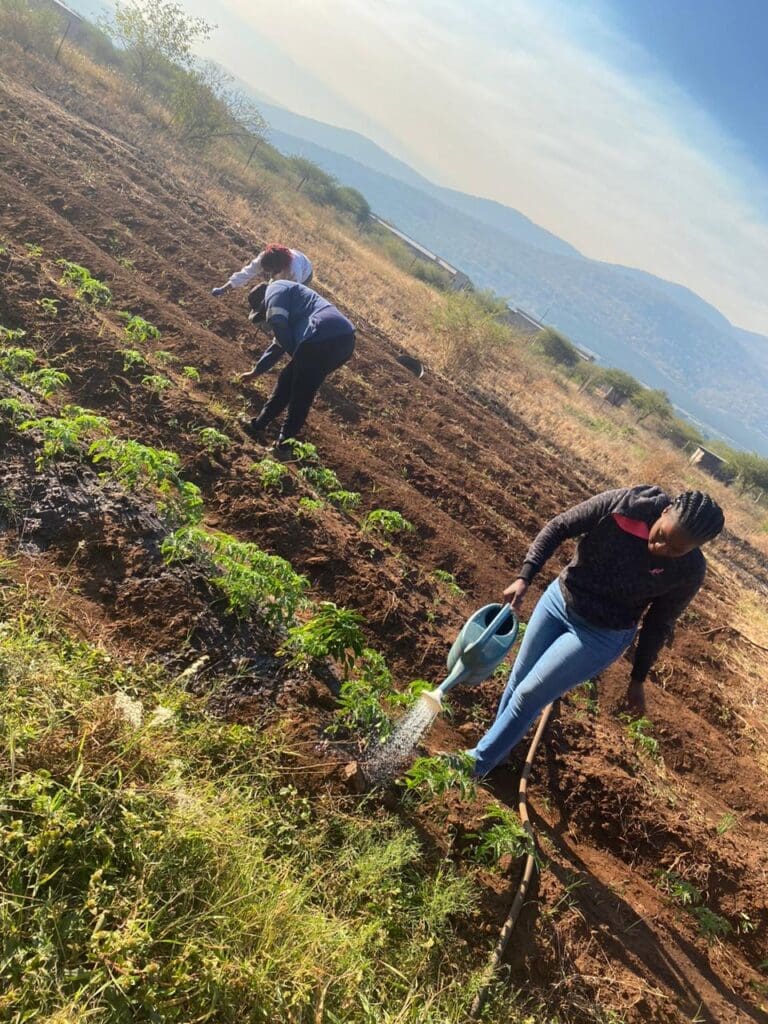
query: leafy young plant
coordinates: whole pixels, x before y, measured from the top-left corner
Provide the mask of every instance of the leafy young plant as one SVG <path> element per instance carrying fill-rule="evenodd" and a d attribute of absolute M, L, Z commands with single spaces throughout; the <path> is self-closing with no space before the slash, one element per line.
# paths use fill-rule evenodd
<path fill-rule="evenodd" d="M 210 455 L 214 455 L 231 447 L 232 441 L 230 437 L 222 432 L 213 427 L 205 427 L 197 429 L 197 434 L 204 448 Z"/>
<path fill-rule="evenodd" d="M 200 382 L 201 377 L 199 372 L 195 366 L 184 366 L 182 369 L 182 376 L 193 382 Z"/>
<path fill-rule="evenodd" d="M 387 707 L 398 696 L 392 687 L 392 677 L 383 655 L 371 648 L 364 648 L 349 678 L 342 683 L 333 722 L 328 728 L 328 734 L 335 735 L 342 731 L 349 735 L 362 735 L 368 738 L 369 743 L 386 739 L 395 726 Z"/>
<path fill-rule="evenodd" d="M 134 367 L 147 367 L 147 360 L 139 350 L 127 348 L 118 350 L 118 354 L 123 357 L 123 372 L 128 372 Z"/>
<path fill-rule="evenodd" d="M 20 375 L 19 379 L 21 383 L 32 391 L 46 398 L 70 384 L 70 377 L 64 372 L 48 367 L 43 369 L 29 371 Z"/>
<path fill-rule="evenodd" d="M 24 431 L 31 430 L 39 431 L 43 441 L 41 454 L 35 460 L 38 469 L 49 462 L 65 455 L 82 455 L 81 445 L 87 438 L 108 432 L 109 426 L 106 419 L 76 405 L 65 406 L 60 417 L 50 416 L 28 420 L 20 424 L 20 429 Z"/>
<path fill-rule="evenodd" d="M 183 526 L 163 542 L 162 551 L 167 561 L 192 560 L 208 571 L 211 584 L 226 597 L 228 611 L 243 619 L 258 610 L 268 624 L 275 626 L 291 625 L 297 610 L 302 604 L 308 584 L 306 578 L 296 573 L 288 562 L 278 556 L 269 555 L 252 543 L 239 541 L 227 534 L 205 530 L 198 526 Z"/>
<path fill-rule="evenodd" d="M 306 514 L 310 516 L 316 515 L 319 512 L 324 508 L 325 504 L 322 499 L 318 499 L 306 497 L 299 498 L 298 504 L 299 514 Z"/>
<path fill-rule="evenodd" d="M 724 835 L 736 824 L 736 816 L 731 812 L 726 812 L 716 825 L 716 830 L 718 835 Z"/>
<path fill-rule="evenodd" d="M 102 282 L 92 277 L 91 273 L 85 267 L 63 259 L 59 259 L 55 262 L 64 269 L 59 284 L 68 284 L 75 288 L 75 297 L 79 300 L 87 300 L 93 304 L 106 306 L 111 303 L 112 295 L 109 287 Z"/>
<path fill-rule="evenodd" d="M 463 799 L 469 799 L 475 795 L 475 784 L 472 778 L 473 760 L 469 755 L 459 754 L 449 759 L 441 756 L 417 758 L 404 777 L 407 791 L 418 800 L 428 800 L 441 795 L 455 787 Z"/>
<path fill-rule="evenodd" d="M 302 467 L 299 471 L 299 475 L 304 479 L 316 490 L 321 494 L 327 496 L 329 492 L 339 491 L 341 488 L 341 484 L 335 472 L 325 467 L 316 465 Z"/>
<path fill-rule="evenodd" d="M 295 460 L 299 462 L 318 462 L 318 452 L 316 446 L 308 442 L 303 442 L 296 439 L 288 439 L 285 443 L 290 448 Z"/>
<path fill-rule="evenodd" d="M 405 532 L 412 532 L 416 529 L 413 524 L 403 517 L 401 513 L 395 510 L 377 509 L 368 513 L 364 520 L 363 529 L 368 530 L 374 530 L 389 535 L 393 535 Z"/>
<path fill-rule="evenodd" d="M 151 340 L 160 340 L 161 334 L 159 329 L 141 316 L 124 313 L 120 315 L 126 319 L 124 330 L 126 338 L 135 344 L 145 344 Z"/>
<path fill-rule="evenodd" d="M 20 373 L 31 371 L 37 361 L 37 355 L 32 349 L 13 346 L 0 348 L 0 373 L 17 378 Z M 0 328 L 4 333 L 4 340 L 18 340 L 25 335 L 25 331 L 11 331 L 5 328 Z"/>
<path fill-rule="evenodd" d="M 20 400 L 15 398 L 4 398 L 0 400 L 0 418 L 7 420 L 14 424 L 19 424 L 33 415 L 34 410 Z"/>
<path fill-rule="evenodd" d="M 436 569 L 432 571 L 432 575 L 436 581 L 442 584 L 448 589 L 450 593 L 456 596 L 464 596 L 465 592 L 458 584 L 454 575 L 446 570 Z"/>
<path fill-rule="evenodd" d="M 653 728 L 652 722 L 646 717 L 634 718 L 630 715 L 624 714 L 619 717 L 625 723 L 628 736 L 633 743 L 652 758 L 659 758 L 659 742 L 649 734 Z"/>
<path fill-rule="evenodd" d="M 30 258 L 39 259 L 43 254 L 44 250 L 40 245 L 33 243 L 25 243 L 25 247 Z"/>
<path fill-rule="evenodd" d="M 361 496 L 358 492 L 354 492 L 346 490 L 336 490 L 328 493 L 327 498 L 331 504 L 345 512 L 349 512 L 358 507 L 361 500 Z"/>
<path fill-rule="evenodd" d="M 485 820 L 491 824 L 479 834 L 479 841 L 474 851 L 474 859 L 483 864 L 495 864 L 501 857 L 510 856 L 515 859 L 536 853 L 532 834 L 527 831 L 517 815 L 495 803 L 486 811 Z"/>
<path fill-rule="evenodd" d="M 54 318 L 58 316 L 58 307 L 60 300 L 49 297 L 43 297 L 35 301 L 36 305 L 40 308 L 41 312 L 47 316 Z"/>
<path fill-rule="evenodd" d="M 727 919 L 709 909 L 707 906 L 696 906 L 691 909 L 691 912 L 696 919 L 701 932 L 709 941 L 717 937 L 725 937 L 732 933 L 733 927 Z"/>
<path fill-rule="evenodd" d="M 162 366 L 169 366 L 177 361 L 177 357 L 171 352 L 167 350 L 158 350 L 153 353 L 153 358 Z"/>
<path fill-rule="evenodd" d="M 346 677 L 357 659 L 362 656 L 366 644 L 360 626 L 364 620 L 361 614 L 353 610 L 338 607 L 334 602 L 324 601 L 317 606 L 311 619 L 304 623 L 290 628 L 283 650 L 291 653 L 293 662 L 306 666 L 313 660 L 330 657 L 339 662 Z"/>
<path fill-rule="evenodd" d="M 275 490 L 282 489 L 282 485 L 285 478 L 289 474 L 289 470 L 281 463 L 273 459 L 267 457 L 251 465 L 250 470 L 257 473 L 261 481 L 263 487 L 267 490 Z"/>
<path fill-rule="evenodd" d="M 172 386 L 172 381 L 163 375 L 155 374 L 144 376 L 141 381 L 142 385 L 148 389 L 152 393 L 158 396 Z"/>

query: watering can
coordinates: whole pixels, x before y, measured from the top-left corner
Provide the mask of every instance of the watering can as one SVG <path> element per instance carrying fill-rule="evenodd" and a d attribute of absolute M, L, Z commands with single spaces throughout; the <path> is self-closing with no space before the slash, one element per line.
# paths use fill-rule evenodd
<path fill-rule="evenodd" d="M 489 677 L 508 654 L 515 642 L 519 628 L 518 618 L 509 604 L 488 604 L 471 616 L 461 629 L 447 657 L 448 676 L 436 689 L 421 695 L 428 700 L 435 702 L 439 711 L 443 696 L 457 685 L 477 685 Z"/>

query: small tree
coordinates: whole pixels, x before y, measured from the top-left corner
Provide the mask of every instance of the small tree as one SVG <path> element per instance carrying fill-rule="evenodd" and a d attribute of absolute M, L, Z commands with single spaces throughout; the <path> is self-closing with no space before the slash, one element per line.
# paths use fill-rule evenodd
<path fill-rule="evenodd" d="M 334 178 L 312 161 L 300 156 L 293 156 L 289 158 L 289 162 L 299 178 L 296 190 L 300 192 L 303 188 L 309 197 L 322 204 L 330 205 L 334 203 L 338 187 Z"/>
<path fill-rule="evenodd" d="M 630 401 L 639 414 L 635 422 L 640 423 L 652 415 L 663 422 L 670 420 L 675 413 L 666 392 L 660 389 L 641 388 L 638 392 L 630 396 Z"/>
<path fill-rule="evenodd" d="M 130 0 L 126 3 L 116 0 L 114 16 L 101 19 L 100 25 L 120 46 L 126 53 L 129 71 L 139 85 L 143 85 L 151 73 L 168 64 L 183 68 L 191 68 L 193 61 L 192 48 L 197 41 L 207 39 L 214 27 L 202 18 L 189 17 L 181 6 L 169 0 Z"/>
<path fill-rule="evenodd" d="M 614 389 L 632 399 L 640 392 L 642 386 L 638 380 L 624 371 L 614 368 L 608 368 L 601 371 L 599 375 L 599 383 L 607 390 Z"/>
<path fill-rule="evenodd" d="M 555 362 L 568 367 L 575 367 L 580 361 L 580 357 L 574 345 L 560 333 L 552 328 L 546 328 L 536 336 L 536 342 L 548 358 Z"/>

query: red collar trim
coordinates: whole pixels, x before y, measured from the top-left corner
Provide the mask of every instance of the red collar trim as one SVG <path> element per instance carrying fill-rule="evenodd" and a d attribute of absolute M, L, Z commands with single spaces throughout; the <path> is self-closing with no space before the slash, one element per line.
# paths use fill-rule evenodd
<path fill-rule="evenodd" d="M 625 532 L 642 539 L 647 540 L 649 537 L 649 527 L 645 522 L 637 520 L 618 514 L 613 514 L 612 517 L 617 526 Z"/>

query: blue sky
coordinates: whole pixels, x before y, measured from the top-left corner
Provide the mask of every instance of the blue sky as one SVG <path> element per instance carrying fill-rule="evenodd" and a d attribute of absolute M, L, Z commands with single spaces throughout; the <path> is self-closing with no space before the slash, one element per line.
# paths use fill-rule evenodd
<path fill-rule="evenodd" d="M 280 6 L 254 5 L 251 0 L 183 0 L 186 8 L 220 25 L 205 51 L 278 103 L 305 115 L 361 132 L 441 184 L 505 202 L 596 258 L 638 267 L 691 288 L 741 326 L 768 334 L 768 140 L 764 129 L 768 76 L 760 47 L 768 37 L 768 0 L 481 0 L 281 0 Z"/>
<path fill-rule="evenodd" d="M 764 169 L 768 169 L 768 133 L 764 130 L 768 103 L 768 62 L 765 55 L 768 38 L 768 3 L 764 0 L 607 0 L 604 14 L 621 31 L 645 49 L 648 67 L 661 69 L 671 77 L 742 145 L 746 154 Z"/>

